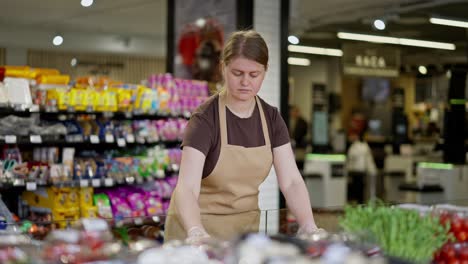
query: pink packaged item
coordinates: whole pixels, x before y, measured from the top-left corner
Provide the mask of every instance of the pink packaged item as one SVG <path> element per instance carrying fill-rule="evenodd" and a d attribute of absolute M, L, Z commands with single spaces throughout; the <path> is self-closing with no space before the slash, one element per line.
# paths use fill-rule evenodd
<path fill-rule="evenodd" d="M 145 216 L 146 214 L 145 197 L 142 193 L 136 192 L 137 193 L 132 193 L 127 196 L 127 200 L 132 210 L 132 216 L 134 217 Z"/>
<path fill-rule="evenodd" d="M 119 195 L 115 192 L 108 192 L 107 194 L 110 200 L 113 214 L 115 218 L 128 218 L 132 216 L 132 211 L 130 207 L 124 198 L 119 197 Z"/>
<path fill-rule="evenodd" d="M 145 197 L 146 197 L 144 201 L 145 209 L 147 216 L 151 216 L 160 215 L 164 213 L 163 204 L 162 199 L 157 197 L 150 196 L 148 192 Z"/>

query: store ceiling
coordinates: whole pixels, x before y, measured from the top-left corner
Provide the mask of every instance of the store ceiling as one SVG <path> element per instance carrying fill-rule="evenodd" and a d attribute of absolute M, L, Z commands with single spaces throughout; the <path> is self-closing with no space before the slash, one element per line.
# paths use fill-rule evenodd
<path fill-rule="evenodd" d="M 152 38 L 165 37 L 166 31 L 166 0 L 95 0 L 93 5 L 88 8 L 83 8 L 80 4 L 80 0 L 42 0 L 38 1 L 34 0 L 0 0 L 0 25 L 16 28 L 33 27 L 44 30 L 53 30 L 57 32 L 75 32 L 112 34 L 116 34 L 124 36 L 134 36 Z"/>
<path fill-rule="evenodd" d="M 315 46 L 333 48 L 340 48 L 346 43 L 354 42 L 339 40 L 335 34 L 339 31 L 345 31 L 438 41 L 451 42 L 457 46 L 456 51 L 446 51 L 424 48 L 415 48 L 401 47 L 403 64 L 451 62 L 467 62 L 466 50 L 468 35 L 464 29 L 444 26 L 432 25 L 427 21 L 430 15 L 468 19 L 468 0 L 332 0 L 322 1 L 300 0 L 291 0 L 291 10 L 290 31 L 300 37 L 301 44 Z M 114 34 L 124 37 L 134 36 L 142 38 L 155 39 L 162 39 L 166 38 L 167 0 L 95 0 L 93 6 L 89 8 L 82 8 L 79 0 L 14 0 L 0 0 L 0 26 L 12 28 L 34 28 L 59 32 L 72 32 Z M 384 32 L 373 29 L 371 24 L 374 18 L 387 18 L 387 28 Z"/>
<path fill-rule="evenodd" d="M 336 33 L 340 31 L 397 37 L 410 38 L 425 40 L 455 43 L 456 51 L 448 51 L 426 48 L 418 48 L 398 46 L 401 51 L 402 65 L 428 64 L 463 63 L 468 62 L 467 47 L 468 34 L 466 29 L 430 24 L 429 19 L 430 15 L 468 20 L 468 0 L 462 0 L 340 0 L 314 1 L 300 0 L 292 0 L 290 28 L 291 33 L 300 37 L 302 45 L 306 45 L 333 48 L 342 48 L 344 43 L 359 43 L 355 41 L 346 41 L 338 39 Z M 373 20 L 379 18 L 387 19 L 386 28 L 383 32 L 372 28 Z"/>

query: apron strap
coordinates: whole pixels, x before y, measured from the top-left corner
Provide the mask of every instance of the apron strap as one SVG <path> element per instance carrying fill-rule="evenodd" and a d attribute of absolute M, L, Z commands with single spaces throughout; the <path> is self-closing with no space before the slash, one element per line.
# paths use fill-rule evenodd
<path fill-rule="evenodd" d="M 219 108 L 219 117 L 220 127 L 221 143 L 221 147 L 224 146 L 228 145 L 227 132 L 227 126 L 226 113 L 225 94 L 225 90 L 222 90 L 219 94 L 218 102 Z"/>
<path fill-rule="evenodd" d="M 265 116 L 262 105 L 260 101 L 258 96 L 255 96 L 256 100 L 260 113 L 260 118 L 261 118 L 263 134 L 264 134 L 265 145 L 271 145 L 268 128 Z"/>

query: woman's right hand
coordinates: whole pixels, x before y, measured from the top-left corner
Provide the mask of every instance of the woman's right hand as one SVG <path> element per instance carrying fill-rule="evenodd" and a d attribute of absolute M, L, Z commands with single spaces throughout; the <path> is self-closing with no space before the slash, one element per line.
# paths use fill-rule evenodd
<path fill-rule="evenodd" d="M 204 228 L 197 226 L 190 228 L 188 232 L 187 233 L 187 237 L 185 241 L 186 243 L 197 246 L 201 245 L 203 242 L 207 241 L 210 237 L 210 235 L 206 232 Z"/>

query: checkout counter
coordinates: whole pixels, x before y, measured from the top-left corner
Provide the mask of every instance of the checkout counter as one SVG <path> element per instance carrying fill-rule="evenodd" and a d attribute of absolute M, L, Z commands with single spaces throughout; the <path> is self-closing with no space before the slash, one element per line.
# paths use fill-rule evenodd
<path fill-rule="evenodd" d="M 419 162 L 417 165 L 415 182 L 407 182 L 400 185 L 399 190 L 402 195 L 403 202 L 410 203 L 431 204 L 438 203 L 442 203 L 454 201 L 468 200 L 468 170 L 467 165 L 456 165 L 443 163 Z"/>
<path fill-rule="evenodd" d="M 303 176 L 307 187 L 312 207 L 317 208 L 343 207 L 346 203 L 347 197 L 346 162 L 346 155 L 336 154 L 306 154 L 304 162 Z"/>

